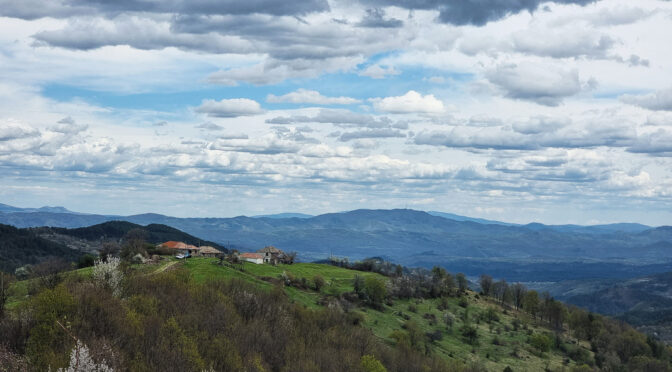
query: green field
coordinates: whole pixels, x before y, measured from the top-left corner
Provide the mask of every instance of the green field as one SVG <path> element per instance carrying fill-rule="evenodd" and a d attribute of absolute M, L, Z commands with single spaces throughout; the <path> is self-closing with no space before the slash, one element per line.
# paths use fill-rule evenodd
<path fill-rule="evenodd" d="M 312 290 L 301 290 L 291 287 L 285 287 L 286 292 L 292 300 L 310 307 L 317 307 L 318 301 L 322 295 L 335 295 L 353 290 L 352 283 L 356 275 L 364 277 L 374 276 L 384 280 L 386 278 L 376 273 L 361 272 L 328 265 L 308 263 L 298 263 L 290 265 L 279 265 L 275 266 L 263 264 L 259 265 L 248 262 L 236 266 L 219 265 L 219 260 L 212 258 L 192 258 L 180 263 L 180 266 L 188 270 L 196 282 L 204 282 L 210 279 L 223 278 L 239 278 L 259 285 L 265 288 L 270 288 L 272 284 L 268 281 L 261 279 L 280 279 L 284 271 L 298 278 L 305 278 L 308 284 L 312 287 L 313 278 L 317 275 L 323 276 L 327 284 L 322 288 L 320 293 Z"/>

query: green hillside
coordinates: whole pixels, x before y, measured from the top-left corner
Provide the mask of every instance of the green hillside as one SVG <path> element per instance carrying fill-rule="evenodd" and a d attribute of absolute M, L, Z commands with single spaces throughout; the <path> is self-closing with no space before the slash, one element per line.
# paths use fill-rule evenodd
<path fill-rule="evenodd" d="M 125 276 L 120 297 L 112 296 L 91 277 L 91 267 L 64 274 L 61 283 L 52 288 L 39 288 L 39 278 L 14 283 L 9 289 L 8 314 L 0 324 L 0 343 L 10 345 L 4 352 L 35 367 L 65 366 L 73 341 L 55 325 L 57 320 L 70 324 L 70 332 L 94 347 L 101 342 L 116 353 L 99 354 L 117 362 L 116 369 L 147 370 L 197 370 L 302 371 L 343 370 L 366 371 L 592 371 L 670 371 L 670 349 L 620 323 L 563 305 L 540 295 L 536 310 L 529 311 L 528 304 L 518 310 L 507 297 L 487 296 L 464 288 L 464 281 L 453 284 L 451 275 L 439 269 L 430 273 L 393 269 L 397 274 L 389 276 L 324 264 L 302 263 L 278 266 L 237 263 L 211 258 L 193 258 L 182 261 L 166 257 L 158 263 L 121 266 Z M 151 350 L 156 347 L 149 338 L 160 337 L 177 337 L 165 351 L 172 354 L 173 364 L 168 364 Z M 403 283 L 414 286 L 415 295 L 404 296 Z M 33 324 L 43 331 L 27 330 L 22 324 Z M 387 369 L 366 369 L 373 363 Z M 271 347 L 277 354 L 265 353 Z"/>
<path fill-rule="evenodd" d="M 439 310 L 440 299 L 418 300 L 414 299 L 398 300 L 378 310 L 363 306 L 352 311 L 363 315 L 363 325 L 372 330 L 375 335 L 386 342 L 393 344 L 391 336 L 395 331 L 404 332 L 404 324 L 409 321 L 414 322 L 422 334 L 439 331 L 442 335 L 442 340 L 431 343 L 429 347 L 433 353 L 449 360 L 453 359 L 466 362 L 478 362 L 493 371 L 502 370 L 509 365 L 517 371 L 538 371 L 547 368 L 556 370 L 577 365 L 577 361 L 567 357 L 561 349 L 540 353 L 527 342 L 530 334 L 544 334 L 554 338 L 554 332 L 535 322 L 525 313 L 513 310 L 505 311 L 494 301 L 480 297 L 470 290 L 462 297 L 447 298 L 448 309 Z M 270 289 L 272 284 L 260 278 L 280 278 L 283 272 L 290 273 L 299 279 L 304 278 L 310 283 L 316 275 L 322 275 L 329 284 L 319 292 L 312 290 L 297 290 L 292 287 L 284 287 L 290 298 L 306 306 L 315 307 L 325 297 L 334 297 L 353 291 L 353 280 L 357 275 L 387 280 L 384 276 L 375 273 L 358 271 L 322 264 L 301 264 L 273 266 L 244 263 L 241 270 L 216 264 L 219 260 L 198 258 L 186 261 L 182 266 L 188 270 L 198 282 L 202 282 L 214 278 L 240 278 Z M 469 312 L 470 322 L 476 326 L 480 340 L 476 346 L 464 341 L 458 329 L 465 325 L 464 312 Z M 575 338 L 565 335 L 568 343 L 577 343 L 582 355 L 592 355 L 589 344 L 581 343 Z M 494 311 L 498 320 L 489 322 L 481 319 L 486 313 Z M 454 319 L 453 327 L 447 327 L 442 317 L 450 313 Z M 467 307 L 460 306 L 460 300 L 466 300 Z"/>

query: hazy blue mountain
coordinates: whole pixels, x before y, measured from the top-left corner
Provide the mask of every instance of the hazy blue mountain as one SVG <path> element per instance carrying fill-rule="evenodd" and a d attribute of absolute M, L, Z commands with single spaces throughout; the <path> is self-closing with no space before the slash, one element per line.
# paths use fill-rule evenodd
<path fill-rule="evenodd" d="M 291 218 L 311 218 L 315 216 L 307 214 L 299 213 L 279 213 L 277 214 L 260 215 L 252 216 L 254 218 L 272 218 L 276 219 Z"/>
<path fill-rule="evenodd" d="M 520 225 L 477 222 L 467 218 L 459 220 L 408 209 L 389 210 L 357 210 L 339 213 L 332 213 L 306 218 L 255 218 L 242 216 L 231 218 L 178 218 L 152 213 L 129 216 L 110 216 L 39 212 L 29 213 L 0 213 L 0 222 L 22 227 L 31 226 L 77 227 L 93 225 L 112 220 L 123 220 L 141 225 L 162 224 L 217 243 L 239 249 L 252 250 L 271 244 L 288 251 L 297 251 L 303 261 L 322 259 L 331 255 L 346 256 L 352 259 L 379 256 L 410 266 L 425 266 L 441 265 L 452 271 L 462 271 L 469 275 L 485 273 L 509 280 L 532 281 L 558 281 L 568 279 L 607 278 L 629 278 L 672 270 L 672 227 L 649 228 L 642 231 L 643 225 L 622 224 L 595 226 L 550 226 L 539 224 Z"/>
<path fill-rule="evenodd" d="M 8 205 L 0 203 L 0 212 L 5 213 L 15 213 L 19 212 L 30 213 L 38 212 L 57 213 L 82 214 L 82 213 L 73 212 L 63 207 L 59 206 L 55 206 L 53 207 L 49 206 L 45 206 L 38 208 L 21 208 Z"/>
<path fill-rule="evenodd" d="M 469 221 L 484 224 L 493 224 L 513 226 L 518 224 L 509 223 L 500 221 L 469 217 L 459 215 L 451 213 L 442 212 L 434 211 L 428 211 L 427 213 L 434 216 L 442 217 L 453 220 L 458 221 Z"/>

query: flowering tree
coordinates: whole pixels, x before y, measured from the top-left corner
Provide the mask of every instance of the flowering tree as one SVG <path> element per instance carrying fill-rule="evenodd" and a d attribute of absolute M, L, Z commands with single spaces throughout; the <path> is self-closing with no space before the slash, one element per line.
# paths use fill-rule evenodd
<path fill-rule="evenodd" d="M 88 347 L 77 339 L 76 345 L 71 352 L 69 366 L 65 369 L 58 369 L 57 372 L 113 372 L 114 370 L 106 365 L 104 360 L 98 364 L 91 358 Z"/>
<path fill-rule="evenodd" d="M 114 296 L 119 296 L 121 293 L 121 283 L 123 278 L 123 274 L 119 267 L 121 259 L 117 257 L 108 257 L 107 261 L 97 260 L 96 261 L 93 268 L 92 277 L 95 284 L 111 290 Z"/>

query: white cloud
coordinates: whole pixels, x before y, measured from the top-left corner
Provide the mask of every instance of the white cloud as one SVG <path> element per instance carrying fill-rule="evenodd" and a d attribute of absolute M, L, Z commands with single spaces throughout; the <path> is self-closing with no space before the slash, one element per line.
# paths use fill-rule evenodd
<path fill-rule="evenodd" d="M 212 117 L 227 118 L 256 115 L 264 113 L 264 111 L 259 104 L 259 103 L 253 100 L 244 98 L 237 98 L 235 99 L 223 99 L 219 101 L 208 99 L 203 101 L 201 105 L 195 108 L 194 111 L 198 113 L 202 113 Z"/>
<path fill-rule="evenodd" d="M 502 64 L 487 72 L 486 76 L 490 82 L 501 88 L 506 96 L 512 98 L 532 101 L 546 106 L 556 106 L 562 103 L 563 99 L 574 95 L 580 92 L 582 88 L 577 69 L 568 69 L 552 65 L 523 62 L 516 64 Z"/>
<path fill-rule="evenodd" d="M 387 66 L 383 67 L 378 64 L 374 64 L 369 66 L 365 69 L 359 72 L 359 76 L 365 76 L 370 77 L 374 79 L 383 79 L 389 76 L 398 75 L 402 73 L 397 70 L 392 66 Z"/>
<path fill-rule="evenodd" d="M 328 97 L 321 95 L 318 91 L 303 89 L 298 89 L 298 90 L 279 96 L 271 94 L 267 95 L 267 102 L 274 103 L 306 103 L 324 105 L 347 105 L 361 102 L 361 100 L 343 96 L 337 97 Z"/>
<path fill-rule="evenodd" d="M 661 111 L 672 111 L 672 88 L 660 90 L 653 93 L 642 95 L 633 95 L 627 94 L 620 97 L 621 101 L 630 104 L 642 107 L 650 110 Z"/>
<path fill-rule="evenodd" d="M 395 96 L 383 98 L 376 98 L 371 100 L 375 109 L 381 111 L 392 113 L 421 113 L 434 114 L 444 112 L 445 108 L 444 104 L 432 94 L 424 95 L 412 90 L 401 96 Z"/>

